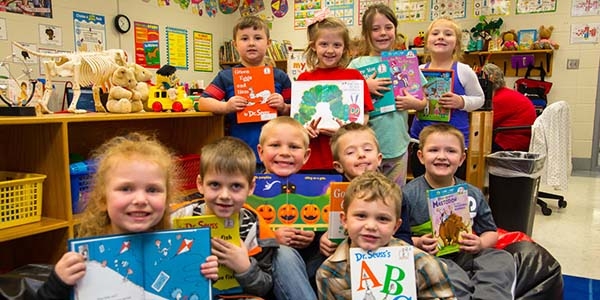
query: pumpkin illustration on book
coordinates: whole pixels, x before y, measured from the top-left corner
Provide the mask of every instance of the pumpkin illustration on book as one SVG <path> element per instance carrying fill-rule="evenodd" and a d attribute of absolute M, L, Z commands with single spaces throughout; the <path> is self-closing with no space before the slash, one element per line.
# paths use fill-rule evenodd
<path fill-rule="evenodd" d="M 301 219 L 307 224 L 314 224 L 318 222 L 320 218 L 320 214 L 321 212 L 319 206 L 315 204 L 307 204 L 302 207 L 301 214 Z"/>
<path fill-rule="evenodd" d="M 278 215 L 279 221 L 283 224 L 294 224 L 298 219 L 298 211 L 297 207 L 292 204 L 285 204 L 281 206 L 280 206 L 278 210 Z"/>
<path fill-rule="evenodd" d="M 271 205 L 267 204 L 263 204 L 263 205 L 258 206 L 256 210 L 263 218 L 268 224 L 270 224 L 274 222 L 276 216 L 275 212 L 275 208 Z"/>
<path fill-rule="evenodd" d="M 329 221 L 330 205 L 328 204 L 324 206 L 322 210 L 322 218 L 325 223 L 329 223 Z"/>

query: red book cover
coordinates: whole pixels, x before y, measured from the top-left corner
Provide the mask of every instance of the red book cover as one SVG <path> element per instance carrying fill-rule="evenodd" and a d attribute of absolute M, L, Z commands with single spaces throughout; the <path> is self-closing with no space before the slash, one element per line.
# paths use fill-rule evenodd
<path fill-rule="evenodd" d="M 243 97 L 248 100 L 248 105 L 244 110 L 237 112 L 237 119 L 238 123 L 260 122 L 270 120 L 277 117 L 277 110 L 268 106 L 267 101 L 268 97 L 274 92 L 274 79 L 273 68 L 269 66 L 261 66 L 259 67 L 253 67 L 233 68 L 232 71 L 235 95 Z"/>

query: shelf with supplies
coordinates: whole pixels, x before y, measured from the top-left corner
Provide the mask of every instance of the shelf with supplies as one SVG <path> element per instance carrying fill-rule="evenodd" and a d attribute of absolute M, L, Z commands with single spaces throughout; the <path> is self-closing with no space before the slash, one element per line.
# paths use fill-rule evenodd
<path fill-rule="evenodd" d="M 553 67 L 553 54 L 554 50 L 548 49 L 541 50 L 529 50 L 507 51 L 486 51 L 464 52 L 464 62 L 473 67 L 481 67 L 487 62 L 495 64 L 504 70 L 504 75 L 510 77 L 520 77 L 524 76 L 528 65 L 533 65 L 537 67 L 542 66 L 546 72 L 546 76 L 551 76 Z"/>
<path fill-rule="evenodd" d="M 75 228 L 79 222 L 77 216 L 72 211 L 70 183 L 70 154 L 86 156 L 94 149 L 110 138 L 133 131 L 156 135 L 158 139 L 178 154 L 199 154 L 202 146 L 224 135 L 223 117 L 204 112 L 160 113 L 146 112 L 133 114 L 92 113 L 84 114 L 54 114 L 35 117 L 0 117 L 0 149 L 3 154 L 0 158 L 0 171 L 5 171 L 42 174 L 46 176 L 39 199 L 41 203 L 41 220 L 13 226 L 0 226 L 0 272 L 6 272 L 23 265 L 33 263 L 40 263 L 55 264 L 66 250 L 67 240 L 74 237 Z M 10 210 L 19 209 L 4 204 L 0 209 Z M 5 211 L 0 211 L 0 216 L 6 216 Z"/>
<path fill-rule="evenodd" d="M 287 73 L 287 60 L 275 60 L 273 66 Z M 230 68 L 236 65 L 240 64 L 240 62 L 232 62 L 222 61 L 220 62 L 219 63 L 221 68 L 224 69 Z"/>

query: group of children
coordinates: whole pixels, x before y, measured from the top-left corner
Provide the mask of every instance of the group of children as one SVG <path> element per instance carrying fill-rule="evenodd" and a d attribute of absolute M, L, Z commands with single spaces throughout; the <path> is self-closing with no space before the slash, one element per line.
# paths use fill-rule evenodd
<path fill-rule="evenodd" d="M 221 70 L 198 101 L 199 109 L 225 115 L 227 136 L 203 147 L 197 187 L 205 200 L 169 209 L 173 198 L 172 154 L 155 139 L 138 134 L 114 138 L 98 149 L 95 156 L 98 166 L 88 207 L 82 219 L 79 236 L 142 232 L 169 228 L 171 218 L 188 215 L 214 214 L 221 217 L 240 216 L 241 247 L 215 237 L 211 240 L 212 254 L 197 267 L 206 278 L 216 281 L 218 264 L 231 268 L 245 293 L 266 298 L 291 299 L 351 299 L 349 278 L 348 247 L 356 247 L 371 250 L 384 246 L 414 244 L 416 282 L 419 299 L 511 299 L 516 267 L 511 254 L 493 249 L 497 238 L 495 224 L 481 192 L 469 185 L 470 205 L 476 234 L 463 234 L 460 254 L 442 258 L 436 257 L 435 241 L 429 233 L 414 231 L 427 222 L 425 193 L 427 189 L 449 186 L 463 182 L 454 175 L 465 159 L 468 131 L 467 112 L 483 105 L 483 94 L 473 73 L 458 61 L 461 31 L 452 20 L 444 18 L 434 21 L 426 32 L 426 50 L 431 59 L 427 67 L 453 69 L 457 75 L 453 92 L 444 94 L 440 100 L 441 105 L 452 110 L 451 125 L 415 123 L 409 129 L 407 109 L 424 109 L 425 102 L 407 93 L 396 97 L 396 111 L 369 118 L 368 112 L 373 110 L 371 95 L 378 96 L 390 89 L 391 80 L 372 77 L 366 79 L 354 68 L 381 61 L 381 52 L 394 49 L 398 23 L 393 12 L 387 5 L 372 5 L 363 14 L 362 30 L 367 52 L 349 62 L 349 33 L 344 23 L 333 17 L 323 18 L 308 26 L 307 62 L 311 70 L 300 75 L 298 80 L 341 79 L 364 79 L 365 123 L 347 123 L 338 129 L 318 129 L 318 120 L 305 126 L 289 116 L 291 91 L 291 81 L 284 72 L 274 67 L 275 91 L 266 101 L 280 116 L 266 123 L 237 123 L 236 112 L 244 109 L 248 101 L 243 97 L 235 96 L 231 69 Z M 342 223 L 348 234 L 346 239 L 338 245 L 329 240 L 324 233 L 288 228 L 273 231 L 256 211 L 244 202 L 254 192 L 256 172 L 272 173 L 284 177 L 300 172 L 315 173 L 325 172 L 340 173 L 350 184 L 344 198 Z M 234 44 L 240 55 L 240 68 L 265 65 L 266 50 L 270 42 L 268 26 L 261 18 L 250 16 L 241 19 L 233 28 Z M 85 272 L 84 258 L 78 253 L 68 252 L 59 260 L 49 280 L 38 292 L 39 299 L 63 299 Z M 424 174 L 405 185 L 410 137 L 419 137 L 418 150 L 413 152 L 425 169 Z"/>

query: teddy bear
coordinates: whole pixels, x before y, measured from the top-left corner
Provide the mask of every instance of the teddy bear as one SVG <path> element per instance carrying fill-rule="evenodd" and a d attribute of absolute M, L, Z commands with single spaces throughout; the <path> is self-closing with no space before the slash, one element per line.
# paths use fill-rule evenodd
<path fill-rule="evenodd" d="M 134 73 L 137 84 L 135 90 L 141 94 L 141 100 L 144 105 L 147 103 L 149 96 L 149 84 L 151 84 L 151 80 L 154 76 L 152 72 L 138 64 L 134 63 L 130 63 L 128 66 Z"/>
<path fill-rule="evenodd" d="M 538 32 L 538 40 L 534 42 L 532 48 L 536 50 L 543 49 L 551 49 L 555 50 L 559 49 L 559 44 L 552 40 L 550 38 L 554 28 L 553 26 L 546 27 L 542 25 L 539 29 Z"/>
<path fill-rule="evenodd" d="M 513 51 L 518 50 L 519 47 L 517 42 L 515 40 L 517 35 L 516 34 L 515 30 L 510 30 L 503 33 L 502 34 L 502 45 L 501 49 L 504 51 Z"/>
<path fill-rule="evenodd" d="M 126 113 L 139 112 L 143 110 L 142 96 L 141 93 L 135 90 L 138 82 L 136 81 L 134 71 L 126 66 L 119 66 L 113 73 L 111 80 L 113 85 L 109 90 L 108 99 L 106 105 L 107 110 L 112 113 Z"/>

